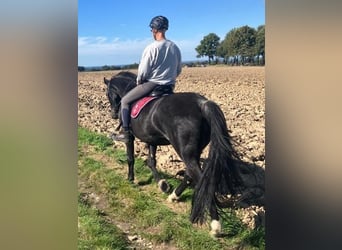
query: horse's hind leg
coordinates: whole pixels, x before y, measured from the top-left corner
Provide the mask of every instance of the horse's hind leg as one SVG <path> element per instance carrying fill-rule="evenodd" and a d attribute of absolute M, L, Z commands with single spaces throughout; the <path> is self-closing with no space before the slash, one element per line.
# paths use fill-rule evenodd
<path fill-rule="evenodd" d="M 156 151 L 157 147 L 152 145 L 149 145 L 149 152 L 148 157 L 147 164 L 150 168 L 153 174 L 153 176 L 159 187 L 162 191 L 166 193 L 169 192 L 170 188 L 169 184 L 167 183 L 165 179 L 161 179 L 159 174 L 156 168 Z"/>
<path fill-rule="evenodd" d="M 201 177 L 202 179 L 201 167 L 200 169 L 199 161 L 197 161 L 197 158 L 189 157 L 190 158 L 183 160 L 186 164 L 186 172 L 183 180 L 179 187 L 177 187 L 173 193 L 168 197 L 168 200 L 170 201 L 178 200 L 180 195 L 184 191 L 187 186 L 195 186 L 198 182 Z M 219 220 L 219 214 L 214 200 L 213 198 L 209 207 L 209 213 L 211 218 L 211 222 L 210 225 L 211 229 L 210 234 L 215 237 L 219 236 L 221 233 L 221 224 Z"/>
<path fill-rule="evenodd" d="M 221 233 L 221 224 L 219 220 L 219 215 L 215 204 L 215 201 L 212 201 L 212 204 L 209 212 L 210 214 L 211 219 L 211 223 L 210 225 L 211 229 L 210 234 L 215 237 L 219 236 Z"/>
<path fill-rule="evenodd" d="M 180 197 L 180 196 L 187 187 L 193 184 L 195 185 L 197 180 L 200 178 L 201 173 L 198 161 L 196 159 L 192 159 L 190 160 L 186 160 L 184 161 L 187 168 L 186 169 L 184 176 L 184 178 L 179 186 L 173 191 L 171 195 L 169 195 L 168 200 L 169 202 L 178 201 Z"/>
<path fill-rule="evenodd" d="M 221 224 L 219 220 L 219 215 L 217 209 L 215 205 L 215 201 L 212 201 L 212 204 L 209 211 L 211 219 L 211 221 L 210 225 L 211 229 L 210 234 L 214 237 L 218 237 L 221 233 Z M 191 179 L 185 174 L 184 178 L 180 185 L 169 195 L 167 200 L 170 202 L 178 201 L 182 193 L 187 187 L 191 185 Z"/>
<path fill-rule="evenodd" d="M 176 188 L 175 188 L 173 192 L 169 195 L 167 200 L 170 202 L 178 201 L 181 195 L 185 189 L 189 186 L 191 182 L 190 183 L 190 178 L 186 175 L 184 175 L 184 177 L 180 185 Z"/>

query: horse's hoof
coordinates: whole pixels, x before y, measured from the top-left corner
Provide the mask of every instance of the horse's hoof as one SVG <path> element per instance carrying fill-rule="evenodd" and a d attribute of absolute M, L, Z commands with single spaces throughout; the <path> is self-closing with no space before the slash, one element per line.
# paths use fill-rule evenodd
<path fill-rule="evenodd" d="M 176 174 L 176 178 L 177 176 L 184 177 L 186 172 L 184 171 L 186 170 L 179 170 Z"/>
<path fill-rule="evenodd" d="M 177 202 L 178 201 L 180 197 L 175 194 L 175 190 L 168 196 L 167 201 L 171 203 L 173 202 Z"/>
<path fill-rule="evenodd" d="M 212 220 L 211 224 L 210 225 L 211 228 L 210 235 L 216 238 L 217 237 L 221 234 L 221 223 L 217 220 Z"/>
<path fill-rule="evenodd" d="M 163 179 L 159 181 L 158 184 L 159 188 L 163 191 L 161 192 L 167 193 L 169 192 L 171 188 L 170 189 L 170 185 L 165 181 L 167 180 Z"/>

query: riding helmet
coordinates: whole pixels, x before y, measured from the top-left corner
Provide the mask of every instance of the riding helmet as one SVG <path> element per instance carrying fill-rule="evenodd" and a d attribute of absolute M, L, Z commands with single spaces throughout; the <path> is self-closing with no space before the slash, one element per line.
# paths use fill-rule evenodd
<path fill-rule="evenodd" d="M 149 26 L 154 29 L 159 30 L 167 30 L 168 28 L 169 23 L 167 18 L 163 16 L 157 16 L 155 17 L 151 20 L 151 21 Z"/>

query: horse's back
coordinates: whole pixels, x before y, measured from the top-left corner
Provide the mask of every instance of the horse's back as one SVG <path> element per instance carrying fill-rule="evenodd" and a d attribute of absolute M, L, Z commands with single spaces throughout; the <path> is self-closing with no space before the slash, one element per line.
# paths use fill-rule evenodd
<path fill-rule="evenodd" d="M 169 115 L 178 116 L 191 116 L 195 114 L 199 114 L 200 108 L 202 103 L 208 99 L 196 93 L 188 92 L 182 92 L 180 93 L 176 93 L 159 98 L 147 104 L 143 110 L 142 110 L 138 120 L 141 122 L 150 120 L 158 118 L 164 120 L 163 116 L 171 116 Z"/>
<path fill-rule="evenodd" d="M 201 144 L 205 144 L 208 139 L 203 139 L 201 134 L 206 133 L 208 129 L 208 125 L 204 120 L 201 111 L 201 103 L 205 102 L 206 98 L 196 93 L 177 93 L 160 98 L 148 104 L 141 113 L 137 119 L 133 119 L 131 123 L 135 134 L 143 141 L 159 145 L 174 144 L 181 141 L 181 138 L 189 138 L 191 134 L 191 139 L 198 140 L 196 143 Z"/>
<path fill-rule="evenodd" d="M 192 115 L 197 113 L 200 109 L 200 105 L 203 101 L 207 100 L 204 97 L 196 93 L 189 92 L 186 92 L 182 93 L 177 93 L 164 97 L 158 101 L 160 102 L 154 107 L 161 113 L 172 115 L 185 116 L 192 116 Z"/>

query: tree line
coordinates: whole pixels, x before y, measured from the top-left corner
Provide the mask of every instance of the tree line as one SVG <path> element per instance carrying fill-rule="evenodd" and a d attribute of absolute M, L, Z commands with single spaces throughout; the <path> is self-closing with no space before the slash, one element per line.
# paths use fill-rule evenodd
<path fill-rule="evenodd" d="M 125 65 L 122 66 L 108 65 L 94 67 L 90 67 L 78 66 L 78 70 L 79 72 L 88 71 L 100 71 L 117 70 L 124 70 L 133 69 L 137 69 L 139 65 L 136 63 L 133 64 Z"/>
<path fill-rule="evenodd" d="M 195 49 L 197 53 L 197 57 L 208 57 L 209 64 L 221 62 L 232 65 L 265 65 L 265 25 L 261 25 L 256 29 L 255 29 L 246 25 L 238 28 L 234 28 L 227 33 L 224 39 L 220 42 L 220 37 L 213 33 L 208 34 L 201 40 L 199 45 Z"/>

